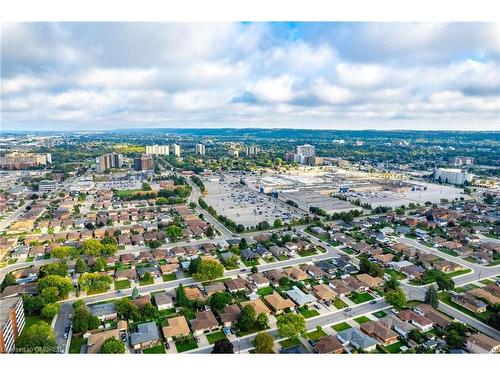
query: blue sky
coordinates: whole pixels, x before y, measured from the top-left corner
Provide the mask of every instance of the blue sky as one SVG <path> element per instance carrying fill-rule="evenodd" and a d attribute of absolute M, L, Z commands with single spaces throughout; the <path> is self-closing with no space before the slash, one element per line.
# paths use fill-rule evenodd
<path fill-rule="evenodd" d="M 498 130 L 500 126 L 500 28 L 498 24 L 478 23 L 238 23 L 200 24 L 160 23 L 22 23 L 2 25 L 1 68 L 1 125 L 3 129 L 68 130 L 138 127 L 276 127 L 362 129 L 429 129 Z"/>

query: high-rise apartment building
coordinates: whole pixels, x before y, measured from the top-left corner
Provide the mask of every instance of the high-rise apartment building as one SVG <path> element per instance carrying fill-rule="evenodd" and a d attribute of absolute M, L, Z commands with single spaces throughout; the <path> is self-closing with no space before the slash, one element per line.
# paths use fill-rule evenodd
<path fill-rule="evenodd" d="M 475 164 L 474 163 L 474 159 L 473 157 L 469 157 L 457 156 L 449 159 L 449 163 L 454 166 L 471 165 Z"/>
<path fill-rule="evenodd" d="M 153 159 L 150 155 L 144 154 L 140 156 L 142 157 L 136 158 L 134 160 L 134 169 L 137 171 L 150 170 L 154 169 L 154 163 Z"/>
<path fill-rule="evenodd" d="M 198 155 L 205 155 L 206 151 L 205 145 L 201 143 L 200 143 L 196 145 L 196 148 L 195 153 Z"/>
<path fill-rule="evenodd" d="M 245 154 L 248 156 L 259 154 L 260 150 L 259 146 L 255 145 L 245 146 Z"/>
<path fill-rule="evenodd" d="M 0 169 L 24 169 L 36 167 L 40 165 L 46 165 L 47 163 L 51 163 L 51 154 L 40 154 L 30 153 L 16 152 L 12 152 L 0 157 Z"/>
<path fill-rule="evenodd" d="M 172 149 L 174 156 L 179 157 L 181 156 L 181 149 L 180 145 L 174 144 L 172 145 Z"/>
<path fill-rule="evenodd" d="M 0 353 L 10 353 L 14 352 L 16 339 L 21 333 L 25 325 L 25 317 L 23 303 L 21 297 L 12 297 L 8 298 L 0 299 Z"/>
<path fill-rule="evenodd" d="M 104 172 L 106 170 L 114 168 L 121 168 L 123 165 L 123 157 L 121 154 L 113 153 L 109 153 L 104 155 L 99 156 L 97 160 L 98 164 L 97 168 L 100 173 Z"/>
<path fill-rule="evenodd" d="M 310 160 L 307 158 L 315 157 L 315 146 L 310 145 L 308 144 L 304 144 L 306 145 L 297 146 L 297 149 L 296 154 L 294 160 L 299 163 L 302 164 L 307 164 L 307 160 Z"/>
<path fill-rule="evenodd" d="M 463 185 L 467 182 L 471 182 L 473 178 L 473 175 L 460 169 L 437 168 L 434 172 L 434 179 L 444 183 L 447 183 L 457 185 Z"/>
<path fill-rule="evenodd" d="M 147 146 L 146 147 L 146 154 L 153 155 L 169 155 L 169 146 L 167 145 L 149 145 Z"/>

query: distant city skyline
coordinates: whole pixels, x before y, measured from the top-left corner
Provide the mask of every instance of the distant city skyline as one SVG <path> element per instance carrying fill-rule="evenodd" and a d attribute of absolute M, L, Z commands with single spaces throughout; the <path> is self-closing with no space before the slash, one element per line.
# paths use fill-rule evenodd
<path fill-rule="evenodd" d="M 129 128 L 259 128 L 418 130 L 498 130 L 500 126 L 500 25 L 487 23 L 231 23 L 205 24 L 158 23 L 21 23 L 2 25 L 1 48 L 1 130 L 107 130 Z"/>

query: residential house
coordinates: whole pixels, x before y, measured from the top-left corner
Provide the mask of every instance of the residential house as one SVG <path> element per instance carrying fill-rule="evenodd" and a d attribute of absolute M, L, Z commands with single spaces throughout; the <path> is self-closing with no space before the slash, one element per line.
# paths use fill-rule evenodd
<path fill-rule="evenodd" d="M 342 344 L 336 337 L 329 335 L 320 338 L 318 342 L 315 343 L 314 348 L 315 351 L 320 354 L 338 354 L 343 353 L 344 349 Z"/>
<path fill-rule="evenodd" d="M 477 314 L 480 313 L 485 312 L 487 308 L 487 304 L 473 296 L 472 294 L 465 292 L 467 293 L 461 293 L 459 294 L 455 293 L 450 296 L 453 302 Z"/>
<path fill-rule="evenodd" d="M 299 281 L 308 279 L 309 277 L 307 273 L 301 270 L 294 267 L 290 267 L 283 270 L 283 273 L 289 278 L 296 281 Z"/>
<path fill-rule="evenodd" d="M 433 326 L 433 322 L 430 320 L 416 313 L 411 310 L 404 310 L 397 313 L 397 317 L 404 321 L 409 322 L 420 330 L 420 331 L 425 332 L 431 330 Z"/>
<path fill-rule="evenodd" d="M 110 330 L 92 333 L 88 336 L 87 341 L 86 350 L 87 348 L 87 353 L 92 354 L 96 354 L 100 353 L 102 345 L 106 339 L 113 337 L 119 340 L 120 336 L 120 329 L 112 329 Z"/>
<path fill-rule="evenodd" d="M 408 322 L 404 321 L 393 315 L 388 315 L 378 320 L 382 323 L 387 326 L 391 328 L 400 335 L 405 338 L 407 338 L 409 333 L 410 332 L 416 328 L 413 325 Z"/>
<path fill-rule="evenodd" d="M 196 318 L 190 321 L 191 325 L 194 335 L 200 335 L 208 331 L 211 331 L 215 329 L 220 328 L 220 325 L 213 313 L 214 312 L 210 311 L 201 311 L 196 313 Z"/>
<path fill-rule="evenodd" d="M 207 285 L 205 285 L 205 291 L 204 291 L 207 296 L 210 296 L 218 292 L 223 292 L 227 289 L 226 288 L 223 282 L 219 281 L 215 282 L 213 282 Z"/>
<path fill-rule="evenodd" d="M 155 322 L 149 322 L 147 323 L 143 323 L 138 325 L 136 331 L 130 334 L 130 343 L 132 347 L 136 350 L 153 347 L 160 343 L 160 338 L 157 326 Z"/>
<path fill-rule="evenodd" d="M 284 299 L 279 293 L 275 292 L 272 294 L 268 295 L 264 297 L 265 302 L 270 306 L 276 315 L 278 315 L 282 313 L 287 309 L 295 307 L 295 305 L 293 301 L 289 299 Z"/>
<path fill-rule="evenodd" d="M 197 287 L 192 287 L 188 286 L 183 288 L 186 296 L 189 300 L 204 300 L 203 294 L 201 292 Z"/>
<path fill-rule="evenodd" d="M 301 289 L 296 286 L 292 286 L 294 287 L 290 290 L 286 292 L 286 293 L 290 299 L 294 301 L 299 307 L 307 305 L 313 303 L 317 301 L 317 299 L 311 294 L 304 293 Z"/>
<path fill-rule="evenodd" d="M 154 300 L 156 305 L 159 311 L 173 308 L 173 300 L 171 296 L 166 292 L 160 292 L 155 294 L 154 295 Z"/>
<path fill-rule="evenodd" d="M 177 338 L 183 338 L 181 337 L 189 336 L 191 332 L 185 317 L 182 315 L 167 319 L 167 326 L 162 327 L 163 336 L 167 341 L 171 341 Z"/>
<path fill-rule="evenodd" d="M 267 307 L 261 299 L 255 299 L 253 300 L 241 302 L 241 306 L 244 307 L 248 305 L 250 305 L 254 307 L 257 316 L 261 313 L 263 313 L 267 315 L 271 315 L 271 310 Z"/>
<path fill-rule="evenodd" d="M 225 306 L 223 310 L 219 315 L 221 321 L 225 328 L 226 327 L 230 327 L 234 325 L 238 322 L 240 315 L 241 310 L 239 306 L 235 304 L 230 304 L 232 305 Z"/>
<path fill-rule="evenodd" d="M 372 288 L 380 286 L 384 284 L 384 280 L 382 278 L 378 277 L 373 277 L 370 275 L 365 273 L 363 274 L 359 274 L 355 276 L 358 280 L 358 281 L 366 285 L 370 288 Z"/>
<path fill-rule="evenodd" d="M 500 342 L 485 335 L 481 333 L 477 333 L 472 335 L 467 338 L 466 342 L 466 346 L 467 350 L 471 353 L 477 354 L 490 353 L 500 353 Z"/>
<path fill-rule="evenodd" d="M 444 314 L 438 311 L 431 306 L 427 304 L 420 304 L 413 309 L 416 313 L 421 315 L 432 321 L 434 325 L 442 329 L 444 329 L 450 324 L 452 320 Z"/>
<path fill-rule="evenodd" d="M 334 300 L 337 296 L 337 293 L 325 284 L 320 284 L 312 286 L 313 292 L 317 299 L 320 301 Z"/>
<path fill-rule="evenodd" d="M 372 351 L 376 349 L 377 341 L 356 328 L 350 328 L 345 330 L 344 330 L 337 333 L 337 337 L 344 346 L 349 345 L 359 350 L 368 351 Z"/>
<path fill-rule="evenodd" d="M 108 320 L 112 320 L 117 318 L 117 314 L 114 303 L 110 302 L 111 303 L 98 304 L 90 305 L 88 309 L 91 314 L 95 316 L 100 320 L 103 321 Z"/>
<path fill-rule="evenodd" d="M 224 283 L 226 287 L 231 293 L 235 293 L 239 291 L 246 291 L 247 289 L 247 281 L 242 278 L 238 277 L 234 279 L 226 280 Z"/>
<path fill-rule="evenodd" d="M 270 281 L 261 273 L 254 273 L 250 275 L 249 274 L 248 278 L 258 289 L 266 287 L 270 285 Z"/>
<path fill-rule="evenodd" d="M 364 323 L 359 326 L 360 330 L 370 336 L 375 338 L 381 342 L 385 345 L 389 345 L 395 343 L 398 339 L 398 334 L 389 327 L 379 321 L 370 321 Z"/>

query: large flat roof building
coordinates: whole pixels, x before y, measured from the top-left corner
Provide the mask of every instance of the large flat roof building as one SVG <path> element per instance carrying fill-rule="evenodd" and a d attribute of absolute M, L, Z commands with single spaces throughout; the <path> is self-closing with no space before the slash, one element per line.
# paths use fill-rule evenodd
<path fill-rule="evenodd" d="M 25 319 L 23 303 L 21 297 L 11 297 L 0 300 L 0 353 L 12 353 L 15 349 L 15 340 L 21 333 L 25 325 Z"/>

